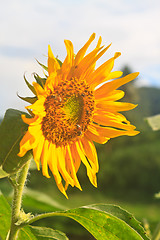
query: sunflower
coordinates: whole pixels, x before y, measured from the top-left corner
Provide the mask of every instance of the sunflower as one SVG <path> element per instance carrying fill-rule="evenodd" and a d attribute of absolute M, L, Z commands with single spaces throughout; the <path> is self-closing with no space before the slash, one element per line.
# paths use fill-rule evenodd
<path fill-rule="evenodd" d="M 35 97 L 29 100 L 23 99 L 33 104 L 26 107 L 31 114 L 30 119 L 23 115 L 22 116 L 23 121 L 28 125 L 28 130 L 23 137 L 20 143 L 20 151 L 18 155 L 21 157 L 25 155 L 27 151 L 33 149 L 33 156 L 39 171 L 41 162 L 43 176 L 50 177 L 48 167 L 54 176 L 57 185 L 60 191 L 67 197 L 66 191 L 69 185 L 75 186 L 81 190 L 81 186 L 77 177 L 77 172 L 80 166 L 81 162 L 86 166 L 87 174 L 92 184 L 96 187 L 97 185 L 96 174 L 99 168 L 96 150 L 93 141 L 102 144 L 106 143 L 109 139 L 124 135 L 133 136 L 139 133 L 135 128 L 120 112 L 133 109 L 136 105 L 129 103 L 116 101 L 124 97 L 124 92 L 118 88 L 124 84 L 136 78 L 139 73 L 133 73 L 121 78 L 123 72 L 119 71 L 111 72 L 113 68 L 115 59 L 120 56 L 119 52 L 96 69 L 95 68 L 96 61 L 106 52 L 110 45 L 105 48 L 101 45 L 102 40 L 100 36 L 96 47 L 91 52 L 86 55 L 86 52 L 91 43 L 96 38 L 94 33 L 75 56 L 72 42 L 68 40 L 64 41 L 66 47 L 67 55 L 63 63 L 62 63 L 54 56 L 49 45 L 48 50 L 48 68 L 41 64 L 48 72 L 45 78 L 38 78 L 36 75 L 37 82 L 33 82 L 33 86 L 26 81 L 33 93 L 35 93 Z"/>

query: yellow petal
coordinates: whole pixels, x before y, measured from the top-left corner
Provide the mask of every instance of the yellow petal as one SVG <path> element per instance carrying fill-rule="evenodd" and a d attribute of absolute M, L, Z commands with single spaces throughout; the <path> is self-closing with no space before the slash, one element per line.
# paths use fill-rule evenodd
<path fill-rule="evenodd" d="M 129 103 L 123 102 L 119 102 L 105 101 L 107 102 L 100 101 L 102 102 L 98 102 L 96 105 L 97 108 L 105 109 L 104 110 L 113 112 L 116 111 L 127 111 L 135 108 L 137 105 Z"/>
<path fill-rule="evenodd" d="M 75 167 L 75 171 L 77 172 L 79 168 L 81 163 L 81 159 L 76 149 L 76 147 L 75 142 L 70 146 L 72 157 L 73 155 L 73 162 Z"/>
<path fill-rule="evenodd" d="M 101 144 L 105 144 L 109 139 L 109 138 L 101 136 L 98 135 L 100 134 L 96 134 L 92 132 L 89 130 L 85 133 L 85 136 L 89 139 L 93 141 Z"/>
<path fill-rule="evenodd" d="M 99 167 L 97 155 L 96 149 L 92 141 L 91 141 L 85 137 L 84 136 L 81 140 L 83 146 L 84 152 L 85 150 L 85 155 L 86 155 L 92 167 L 96 174 L 98 171 Z"/>
<path fill-rule="evenodd" d="M 79 64 L 80 60 L 81 61 L 85 54 L 92 41 L 95 39 L 95 34 L 94 32 L 84 46 L 80 49 L 75 58 L 74 64 L 75 66 Z"/>
<path fill-rule="evenodd" d="M 72 178 L 69 174 L 66 169 L 65 157 L 64 148 L 62 147 L 57 147 L 56 149 L 58 161 L 58 166 L 59 170 L 65 181 L 71 185 L 72 187 L 74 186 L 74 182 Z"/>
<path fill-rule="evenodd" d="M 74 57 L 74 53 L 73 46 L 72 42 L 68 40 L 63 41 L 65 42 L 66 49 L 67 51 L 67 55 L 62 65 L 61 70 L 62 76 L 65 77 L 69 72 L 73 64 Z"/>
<path fill-rule="evenodd" d="M 50 142 L 49 149 L 49 158 L 48 162 L 50 169 L 56 180 L 56 182 L 59 186 L 60 184 L 62 180 L 62 179 L 58 170 L 58 157 L 57 155 L 56 148 L 55 144 L 51 143 Z"/>
<path fill-rule="evenodd" d="M 104 47 L 99 47 L 101 48 L 96 48 L 82 59 L 80 63 L 78 65 L 77 64 L 75 69 L 74 71 L 74 75 L 72 76 L 79 78 L 80 78 L 81 75 L 85 73 L 83 72 L 86 72 L 87 69 L 95 63 L 94 60 L 97 55 L 97 53 Z"/>
<path fill-rule="evenodd" d="M 66 150 L 66 163 L 69 168 L 69 169 L 71 173 L 71 175 L 74 181 L 76 187 L 80 189 L 82 192 L 82 189 L 79 182 L 77 177 L 75 168 L 72 155 L 71 150 L 69 145 L 67 145 L 66 148 L 67 152 Z"/>
<path fill-rule="evenodd" d="M 127 76 L 114 80 L 110 82 L 105 83 L 105 84 L 96 90 L 96 95 L 99 94 L 103 94 L 105 91 L 107 95 L 108 93 L 113 91 L 114 90 L 127 83 L 135 79 L 139 74 L 137 71 L 136 73 L 132 73 L 127 75 Z"/>
<path fill-rule="evenodd" d="M 23 157 L 26 153 L 27 151 L 31 150 L 33 145 L 35 141 L 35 139 L 29 132 L 28 130 L 25 135 L 23 137 L 20 143 L 20 150 L 18 154 L 19 157 Z"/>
<path fill-rule="evenodd" d="M 102 37 L 100 36 L 98 40 L 98 42 L 96 48 L 99 48 L 102 42 Z"/>
<path fill-rule="evenodd" d="M 42 98 L 38 100 L 33 104 L 31 105 L 26 107 L 26 109 L 32 109 L 34 114 L 39 116 L 40 117 L 44 117 L 46 114 L 44 106 L 45 98 L 44 99 Z"/>
<path fill-rule="evenodd" d="M 41 157 L 42 171 L 43 175 L 47 177 L 48 178 L 50 178 L 48 171 L 48 166 L 49 152 L 49 144 L 48 140 L 45 140 L 43 146 Z"/>
<path fill-rule="evenodd" d="M 24 114 L 22 114 L 21 117 L 23 121 L 24 122 L 29 125 L 29 124 L 34 123 L 35 123 L 38 118 L 36 115 L 34 118 L 26 118 L 26 115 Z"/>
<path fill-rule="evenodd" d="M 125 135 L 130 136 L 134 136 L 138 134 L 140 132 L 133 130 L 127 130 L 129 131 L 120 130 L 109 127 L 101 127 L 97 125 L 93 124 L 89 126 L 89 130 L 95 133 L 96 134 L 103 136 L 109 137 L 110 138 L 114 138 L 116 137 Z"/>
<path fill-rule="evenodd" d="M 37 96 L 44 95 L 46 95 L 46 92 L 44 90 L 38 83 L 34 82 L 32 83 L 36 91 Z"/>
<path fill-rule="evenodd" d="M 81 78 L 85 78 L 89 84 L 90 84 L 88 80 L 88 75 L 90 78 L 90 74 L 91 76 L 93 71 L 94 71 L 95 67 L 95 65 L 98 59 L 107 51 L 111 44 L 105 48 L 98 54 L 96 54 L 93 60 L 92 59 L 90 63 L 89 60 L 87 64 L 85 64 L 85 68 L 83 65 L 83 71 L 81 73 Z"/>
<path fill-rule="evenodd" d="M 100 124 L 98 125 L 109 126 L 121 129 L 130 130 L 134 130 L 135 128 L 135 126 L 131 125 L 129 121 L 124 123 L 120 121 L 118 120 L 120 119 L 113 119 L 106 115 L 94 115 L 93 120 L 94 122 Z"/>
<path fill-rule="evenodd" d="M 114 91 L 107 94 L 105 92 L 102 94 L 97 96 L 96 92 L 95 94 L 95 98 L 96 102 L 105 101 L 103 102 L 110 101 L 116 101 L 122 98 L 123 98 L 125 93 L 121 90 L 114 90 Z"/>
<path fill-rule="evenodd" d="M 85 166 L 86 166 L 87 170 L 87 174 L 92 184 L 96 187 L 97 187 L 96 176 L 96 175 L 93 171 L 88 162 L 83 151 L 83 147 L 81 143 L 82 142 L 76 142 L 76 146 L 78 154 L 79 154 L 82 161 Z"/>
<path fill-rule="evenodd" d="M 53 73 L 57 72 L 58 69 L 60 69 L 59 63 L 58 62 L 54 56 L 51 49 L 50 45 L 48 45 L 48 70 L 49 76 L 52 72 Z"/>
<path fill-rule="evenodd" d="M 113 68 L 114 64 L 115 56 L 111 58 L 103 64 L 92 73 L 94 74 L 92 74 L 88 77 L 87 82 L 92 85 L 92 88 L 94 88 L 105 81 L 109 78 L 109 75 L 111 71 Z M 109 44 L 108 48 L 110 46 Z M 117 55 L 116 56 L 117 58 Z"/>
<path fill-rule="evenodd" d="M 33 148 L 33 154 L 34 160 L 37 166 L 37 169 L 40 170 L 40 166 L 39 162 L 40 164 L 40 159 L 42 152 L 44 141 L 44 139 L 43 134 L 39 140 L 39 142 L 35 148 Z"/>

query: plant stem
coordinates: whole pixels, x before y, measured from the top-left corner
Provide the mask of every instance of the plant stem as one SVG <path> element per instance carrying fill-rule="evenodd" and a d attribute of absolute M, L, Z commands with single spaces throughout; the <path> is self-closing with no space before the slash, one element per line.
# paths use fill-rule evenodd
<path fill-rule="evenodd" d="M 10 232 L 8 240 L 16 240 L 18 235 L 19 228 L 20 227 L 15 224 L 18 220 L 20 216 L 21 207 L 22 199 L 23 190 L 24 186 L 27 176 L 30 163 L 30 159 L 24 166 L 17 174 L 16 184 L 14 186 L 14 194 L 12 204 L 12 214 L 11 225 Z"/>

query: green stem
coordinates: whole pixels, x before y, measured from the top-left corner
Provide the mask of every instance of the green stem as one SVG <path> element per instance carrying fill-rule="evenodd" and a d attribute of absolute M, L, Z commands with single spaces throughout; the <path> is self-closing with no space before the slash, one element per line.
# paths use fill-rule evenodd
<path fill-rule="evenodd" d="M 16 240 L 18 235 L 19 228 L 20 227 L 15 224 L 18 220 L 20 216 L 21 207 L 22 199 L 23 190 L 24 186 L 27 176 L 30 163 L 30 159 L 25 165 L 17 174 L 16 184 L 14 186 L 14 194 L 12 204 L 12 214 L 11 225 L 10 232 L 8 240 Z"/>
<path fill-rule="evenodd" d="M 28 221 L 27 220 L 27 225 L 28 225 L 32 224 L 32 223 L 44 218 L 56 216 L 60 216 L 71 217 L 66 214 L 62 212 L 48 212 L 50 213 L 46 213 L 40 214 L 34 217 Z M 21 225 L 21 227 L 26 225 L 25 223 Z"/>

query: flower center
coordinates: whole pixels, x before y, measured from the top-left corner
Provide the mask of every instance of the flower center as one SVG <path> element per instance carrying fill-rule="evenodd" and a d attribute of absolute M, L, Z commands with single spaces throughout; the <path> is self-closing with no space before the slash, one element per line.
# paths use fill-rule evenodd
<path fill-rule="evenodd" d="M 77 138 L 83 135 L 92 119 L 94 108 L 94 98 L 93 93 L 89 86 L 88 86 L 84 80 L 80 80 L 76 78 L 74 78 L 69 81 L 66 80 L 57 85 L 53 91 L 47 97 L 44 104 L 46 114 L 42 121 L 41 126 L 44 137 L 50 142 L 54 143 L 58 146 L 65 145 L 69 142 L 71 142 Z"/>

